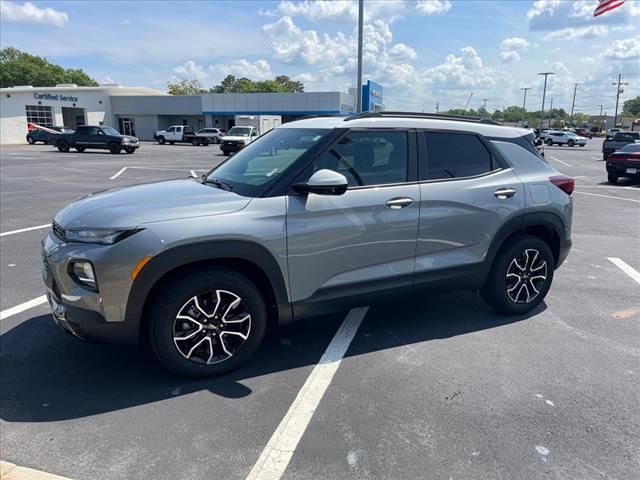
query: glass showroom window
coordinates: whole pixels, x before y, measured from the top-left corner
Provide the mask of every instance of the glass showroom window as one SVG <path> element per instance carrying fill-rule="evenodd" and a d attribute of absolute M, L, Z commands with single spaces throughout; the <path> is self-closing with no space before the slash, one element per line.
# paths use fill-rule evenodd
<path fill-rule="evenodd" d="M 30 123 L 40 125 L 47 127 L 52 127 L 53 123 L 52 106 L 31 105 L 27 105 L 26 108 L 27 123 Z"/>

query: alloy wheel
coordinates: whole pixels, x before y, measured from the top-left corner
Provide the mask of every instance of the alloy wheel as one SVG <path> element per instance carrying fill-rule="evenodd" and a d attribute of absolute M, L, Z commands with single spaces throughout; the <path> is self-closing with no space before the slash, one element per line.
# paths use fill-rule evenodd
<path fill-rule="evenodd" d="M 232 292 L 225 290 L 217 290 L 191 297 L 179 310 L 173 325 L 173 337 L 174 345 L 183 357 L 193 362 L 207 364 L 215 364 L 229 359 L 239 351 L 249 337 L 251 329 L 251 315 L 244 304 L 241 297 Z"/>
<path fill-rule="evenodd" d="M 528 303 L 534 300 L 539 294 L 547 280 L 548 272 L 548 268 L 547 263 L 537 249 L 526 249 L 519 255 L 512 259 L 507 270 L 506 277 L 506 292 L 511 301 L 515 303 Z"/>

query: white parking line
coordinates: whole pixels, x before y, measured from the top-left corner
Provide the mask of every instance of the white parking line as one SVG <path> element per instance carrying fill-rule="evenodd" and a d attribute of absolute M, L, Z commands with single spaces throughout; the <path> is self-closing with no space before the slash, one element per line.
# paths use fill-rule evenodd
<path fill-rule="evenodd" d="M 600 160 L 603 158 L 599 157 L 590 157 L 591 159 L 596 160 Z"/>
<path fill-rule="evenodd" d="M 21 304 L 2 311 L 0 313 L 0 320 L 3 320 L 17 314 L 40 305 L 47 302 L 46 296 L 44 295 L 31 300 L 30 300 Z"/>
<path fill-rule="evenodd" d="M 115 174 L 108 179 L 112 180 L 118 178 L 120 175 L 126 171 L 128 167 L 124 167 L 121 169 Z"/>
<path fill-rule="evenodd" d="M 549 158 L 564 165 L 568 167 L 572 167 L 569 164 L 552 156 L 549 156 Z"/>
<path fill-rule="evenodd" d="M 339 366 L 341 361 L 367 312 L 369 307 L 363 307 L 350 310 L 319 362 L 313 370 L 284 417 L 262 452 L 258 460 L 249 474 L 246 480 L 279 480 L 284 473 L 297 446 L 322 398 Z"/>
<path fill-rule="evenodd" d="M 610 261 L 635 281 L 640 284 L 640 272 L 639 272 L 630 266 L 625 262 L 619 258 L 611 257 L 607 257 L 609 261 Z"/>
<path fill-rule="evenodd" d="M 625 201 L 628 201 L 636 203 L 640 203 L 640 200 L 626 198 L 600 194 L 590 193 L 578 191 L 577 190 L 573 192 L 575 193 L 585 195 L 600 197 L 614 199 Z"/>
<path fill-rule="evenodd" d="M 50 226 L 50 224 L 45 224 L 43 225 L 35 226 L 11 231 L 0 233 L 0 237 L 21 233 L 29 231 L 37 230 L 45 228 Z"/>

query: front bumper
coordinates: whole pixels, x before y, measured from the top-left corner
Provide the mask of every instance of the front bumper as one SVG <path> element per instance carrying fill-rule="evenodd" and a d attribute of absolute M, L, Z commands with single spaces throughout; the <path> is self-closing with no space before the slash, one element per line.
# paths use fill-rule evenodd
<path fill-rule="evenodd" d="M 136 149 L 140 147 L 140 143 L 123 143 L 121 144 L 122 148 L 131 148 Z"/>
<path fill-rule="evenodd" d="M 640 178 L 640 162 L 631 162 L 625 161 L 615 162 L 607 161 L 606 166 L 606 170 L 608 174 L 616 175 L 620 177 L 635 178 Z"/>
<path fill-rule="evenodd" d="M 225 152 L 237 152 L 241 150 L 246 146 L 244 143 L 238 142 L 227 142 L 223 141 L 221 145 L 221 149 Z"/>

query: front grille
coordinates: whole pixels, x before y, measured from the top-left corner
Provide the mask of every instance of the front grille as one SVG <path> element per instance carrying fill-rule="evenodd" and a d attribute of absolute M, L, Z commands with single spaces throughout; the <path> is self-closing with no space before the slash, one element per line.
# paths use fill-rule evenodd
<path fill-rule="evenodd" d="M 238 145 L 238 142 L 232 141 L 225 141 L 223 142 L 225 146 L 234 146 L 234 147 Z"/>
<path fill-rule="evenodd" d="M 61 240 L 65 241 L 66 239 L 65 230 L 59 225 L 55 222 L 52 222 L 52 229 L 55 236 Z"/>

